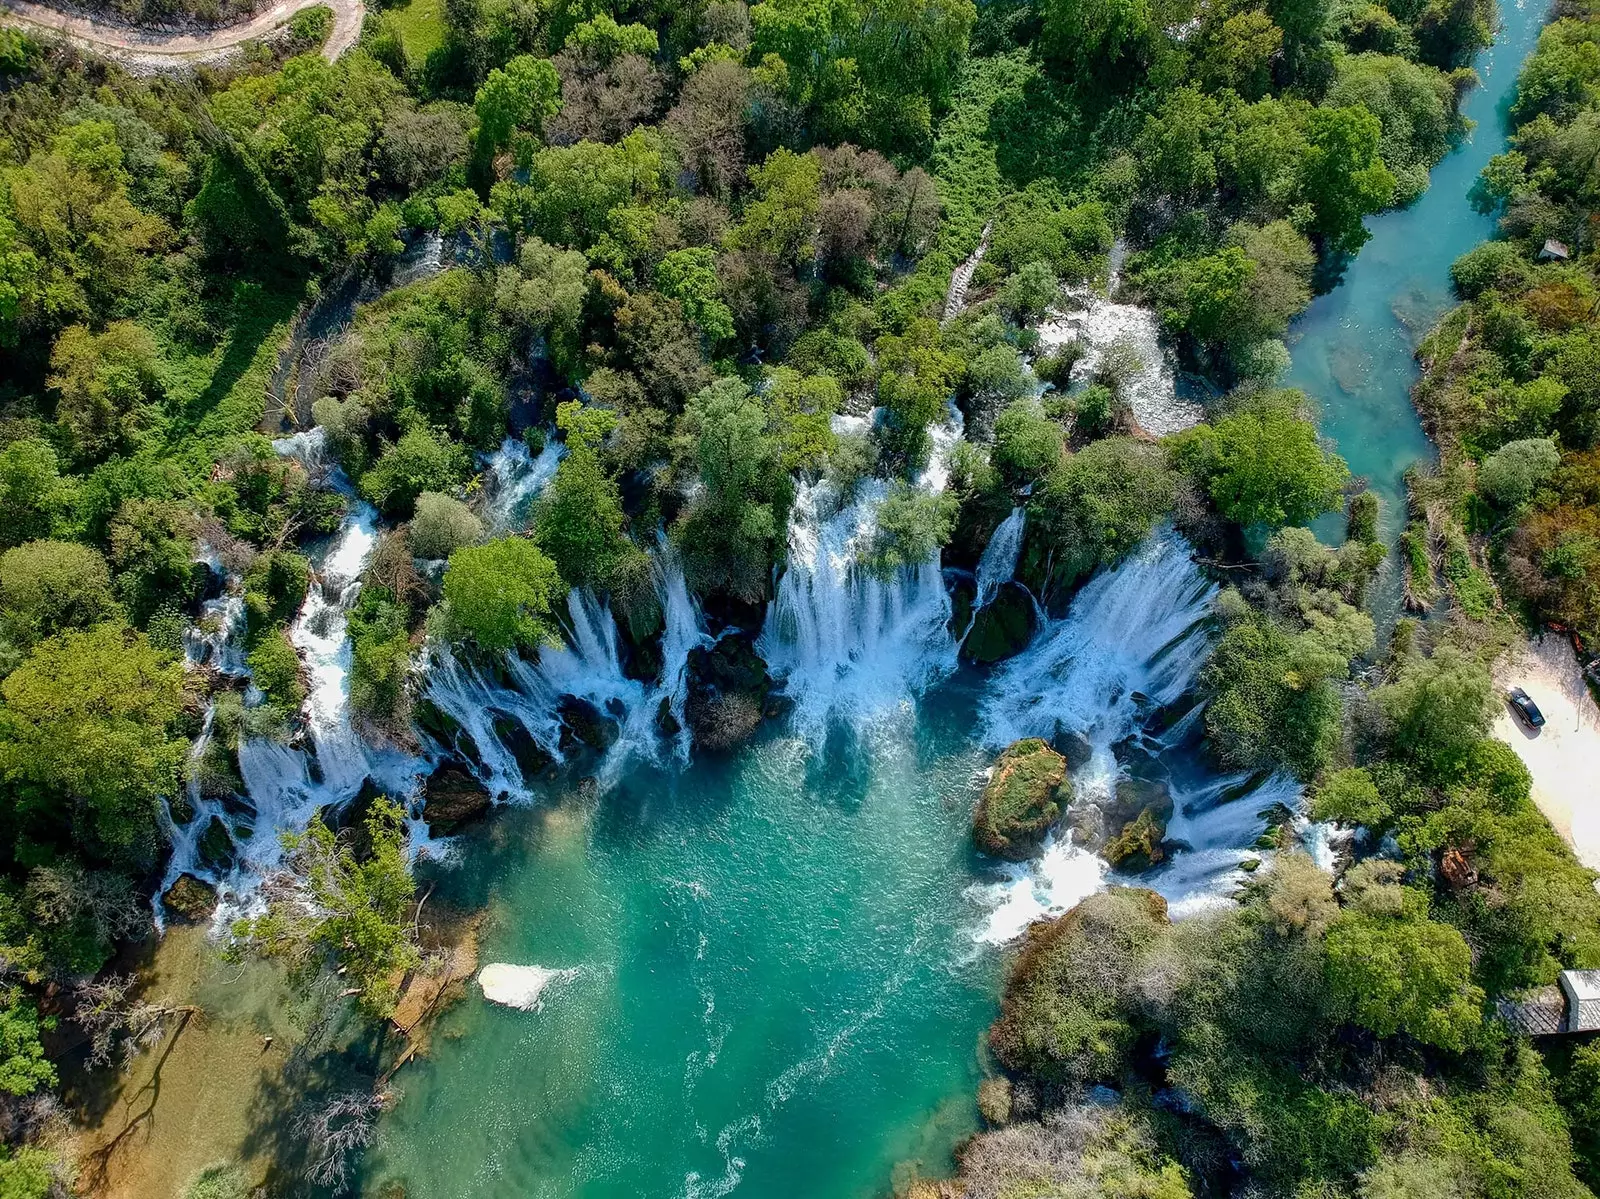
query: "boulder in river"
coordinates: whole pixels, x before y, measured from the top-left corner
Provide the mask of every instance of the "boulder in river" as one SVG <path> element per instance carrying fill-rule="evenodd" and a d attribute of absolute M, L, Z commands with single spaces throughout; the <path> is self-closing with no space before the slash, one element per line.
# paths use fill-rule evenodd
<path fill-rule="evenodd" d="M 1008 582 L 1000 590 L 993 601 L 977 612 L 961 650 L 963 656 L 978 664 L 991 664 L 1014 656 L 1026 648 L 1036 631 L 1037 621 L 1034 604 L 1026 589 L 1019 584 Z"/>
<path fill-rule="evenodd" d="M 1147 869 L 1163 861 L 1167 857 L 1163 842 L 1167 822 L 1152 808 L 1144 808 L 1134 820 L 1126 824 L 1118 835 L 1103 846 L 1102 855 L 1111 866 L 1126 871 L 1134 872 Z"/>
<path fill-rule="evenodd" d="M 449 835 L 486 814 L 492 806 L 491 797 L 485 787 L 463 767 L 448 763 L 438 767 L 425 782 L 422 815 L 431 835 Z"/>
<path fill-rule="evenodd" d="M 209 868 L 215 870 L 225 870 L 233 865 L 235 849 L 232 837 L 226 824 L 220 815 L 213 814 L 197 844 L 197 853 L 200 861 Z"/>
<path fill-rule="evenodd" d="M 694 649 L 687 660 L 688 692 L 684 716 L 697 748 L 713 752 L 729 751 L 749 738 L 763 719 L 772 685 L 765 662 L 755 650 L 753 637 L 742 632 L 724 635 L 711 647 Z"/>
<path fill-rule="evenodd" d="M 1029 738 L 1014 743 L 1000 754 L 974 814 L 973 834 L 976 845 L 984 853 L 1014 861 L 1026 860 L 1036 852 L 1045 836 L 1070 801 L 1071 789 L 1065 759 L 1041 739 Z"/>
<path fill-rule="evenodd" d="M 182 873 L 162 895 L 163 906 L 174 920 L 186 923 L 198 923 L 207 920 L 216 909 L 218 901 L 216 889 L 210 884 L 189 873 Z"/>

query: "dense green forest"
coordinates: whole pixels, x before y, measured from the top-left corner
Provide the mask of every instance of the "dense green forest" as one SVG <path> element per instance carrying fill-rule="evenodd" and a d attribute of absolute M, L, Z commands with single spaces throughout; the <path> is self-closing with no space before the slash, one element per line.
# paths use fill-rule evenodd
<path fill-rule="evenodd" d="M 306 546 L 337 528 L 349 501 L 268 439 L 314 422 L 354 487 L 387 521 L 352 617 L 351 708 L 369 736 L 405 740 L 421 705 L 414 668 L 428 640 L 480 661 L 549 644 L 568 588 L 591 588 L 641 643 L 661 624 L 647 554 L 664 530 L 696 595 L 724 612 L 759 612 L 782 565 L 796 479 L 895 481 L 864 567 L 886 574 L 931 555 L 969 566 L 1014 503 L 1029 514 L 1019 576 L 1057 614 L 1080 584 L 1170 518 L 1213 560 L 1256 567 L 1218 605 L 1223 631 L 1204 681 L 1213 750 L 1230 767 L 1290 771 L 1309 785 L 1315 811 L 1398 847 L 1331 878 L 1286 851 L 1234 909 L 1174 926 L 1146 894 L 1113 890 L 1033 935 L 1014 969 L 991 1041 L 1005 1074 L 984 1087 L 988 1131 L 962 1154 L 968 1195 L 1580 1195 L 1600 1178 L 1600 1056 L 1581 1048 L 1554 1071 L 1488 1016 L 1494 998 L 1600 959 L 1600 898 L 1528 798 L 1527 773 L 1486 731 L 1494 700 L 1485 663 L 1505 634 L 1488 567 L 1530 613 L 1600 637 L 1598 497 L 1585 474 L 1596 426 L 1595 287 L 1586 267 L 1597 59 L 1586 13 L 1555 22 L 1525 74 L 1515 143 L 1480 188 L 1507 233 L 1456 267 L 1464 305 L 1431 340 L 1423 407 L 1445 452 L 1439 476 L 1418 480 L 1409 554 L 1418 604 L 1447 588 L 1454 612 L 1381 646 L 1363 602 L 1379 560 L 1374 505 L 1315 436 L 1312 399 L 1280 388 L 1286 325 L 1364 242 L 1363 217 L 1416 198 L 1463 128 L 1456 110 L 1494 17 L 1481 1 L 1097 0 L 635 4 L 452 0 L 426 29 L 407 9 L 372 11 L 359 46 L 330 65 L 315 53 L 326 21 L 297 19 L 290 40 L 181 77 L 136 78 L 65 48 L 0 30 L 0 725 L 0 1078 L 12 1151 L 0 1165 L 0 1195 L 45 1196 L 59 1166 L 35 1145 L 67 1055 L 108 1060 L 154 1019 L 93 989 L 119 943 L 143 936 L 186 784 L 231 793 L 241 737 L 294 737 L 308 684 L 286 631 L 311 583 Z M 365 1013 L 382 1018 L 415 951 L 401 809 L 375 800 L 343 831 L 317 821 L 288 847 L 301 889 L 235 930 L 241 950 L 283 959 L 300 981 L 340 968 Z M 1075 347 L 1039 355 L 1036 326 L 1066 288 L 1105 284 L 1119 238 L 1124 292 L 1156 309 L 1181 361 L 1217 386 L 1206 423 L 1157 443 L 1132 420 L 1125 363 L 1069 390 Z M 279 378 L 280 348 L 307 304 L 358 276 L 383 282 L 426 236 L 441 238 L 452 268 L 368 303 L 326 358 Z M 526 534 L 491 538 L 475 505 L 479 460 L 510 435 L 567 448 Z M 185 637 L 221 572 L 242 580 L 248 660 L 261 703 L 181 661 Z M 944 496 L 909 488 L 952 398 L 967 421 Z M 951 273 L 985 245 L 963 309 L 942 322 Z M 1344 508 L 1351 538 L 1329 550 L 1299 526 Z M 882 409 L 870 435 L 835 433 L 832 416 Z M 1117 1106 L 1084 1107 L 1084 1086 L 1118 1086 Z M 1536 262 L 1546 237 L 1567 242 L 1570 261 Z M 214 698 L 211 748 L 188 753 Z"/>

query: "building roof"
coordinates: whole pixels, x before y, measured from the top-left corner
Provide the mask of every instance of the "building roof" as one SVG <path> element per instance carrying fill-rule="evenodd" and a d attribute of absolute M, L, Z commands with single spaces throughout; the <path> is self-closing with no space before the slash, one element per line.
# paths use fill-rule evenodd
<path fill-rule="evenodd" d="M 1565 1031 L 1566 1003 L 1560 988 L 1550 986 L 1527 993 L 1517 1000 L 1499 1000 L 1496 1005 L 1499 1014 L 1511 1028 L 1528 1036 L 1544 1036 L 1558 1034 Z"/>
<path fill-rule="evenodd" d="M 1540 252 L 1540 258 L 1552 258 L 1564 260 L 1570 258 L 1570 250 L 1566 244 L 1554 238 L 1549 238 L 1545 242 Z"/>

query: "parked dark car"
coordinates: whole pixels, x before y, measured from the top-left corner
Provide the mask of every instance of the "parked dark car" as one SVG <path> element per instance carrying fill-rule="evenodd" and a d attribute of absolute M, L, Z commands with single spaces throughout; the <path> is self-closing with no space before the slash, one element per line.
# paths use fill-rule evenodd
<path fill-rule="evenodd" d="M 1533 699 L 1522 688 L 1512 688 L 1508 694 L 1509 703 L 1517 714 L 1530 728 L 1537 729 L 1545 725 L 1545 717 Z"/>

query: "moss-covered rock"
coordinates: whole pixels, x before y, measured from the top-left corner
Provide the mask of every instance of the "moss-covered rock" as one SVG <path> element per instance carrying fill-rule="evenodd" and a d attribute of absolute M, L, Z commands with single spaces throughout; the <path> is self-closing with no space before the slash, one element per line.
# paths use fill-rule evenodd
<path fill-rule="evenodd" d="M 235 847 L 227 825 L 219 815 L 213 814 L 197 845 L 197 853 L 200 861 L 206 866 L 214 870 L 224 870 L 230 867 L 234 861 Z"/>
<path fill-rule="evenodd" d="M 1166 855 L 1163 844 L 1166 828 L 1166 820 L 1156 814 L 1155 809 L 1147 807 L 1103 847 L 1102 855 L 1111 866 L 1126 871 L 1134 872 L 1146 869 L 1163 861 Z"/>
<path fill-rule="evenodd" d="M 1017 583 L 1007 583 L 1000 590 L 993 601 L 977 612 L 970 631 L 962 645 L 962 655 L 977 664 L 991 664 L 1014 656 L 1027 646 L 1036 629 L 1037 619 L 1033 601 L 1025 589 Z"/>
<path fill-rule="evenodd" d="M 180 922 L 199 923 L 209 918 L 215 910 L 218 900 L 215 887 L 191 874 L 182 873 L 162 896 L 162 902 L 170 917 Z"/>
<path fill-rule="evenodd" d="M 437 768 L 424 784 L 423 818 L 433 835 L 449 835 L 486 814 L 492 805 L 491 796 L 481 783 L 465 769 L 455 764 L 445 764 Z"/>
<path fill-rule="evenodd" d="M 1031 738 L 1016 742 L 1001 753 L 981 797 L 974 818 L 973 835 L 977 847 L 985 853 L 1010 860 L 1024 860 L 1033 855 L 1070 800 L 1071 790 L 1065 759 L 1041 739 Z"/>
<path fill-rule="evenodd" d="M 974 580 L 967 576 L 958 576 L 948 588 L 951 602 L 951 616 L 947 626 L 953 639 L 959 642 L 964 638 L 971 625 L 974 615 L 974 605 L 976 597 L 976 585 Z"/>

